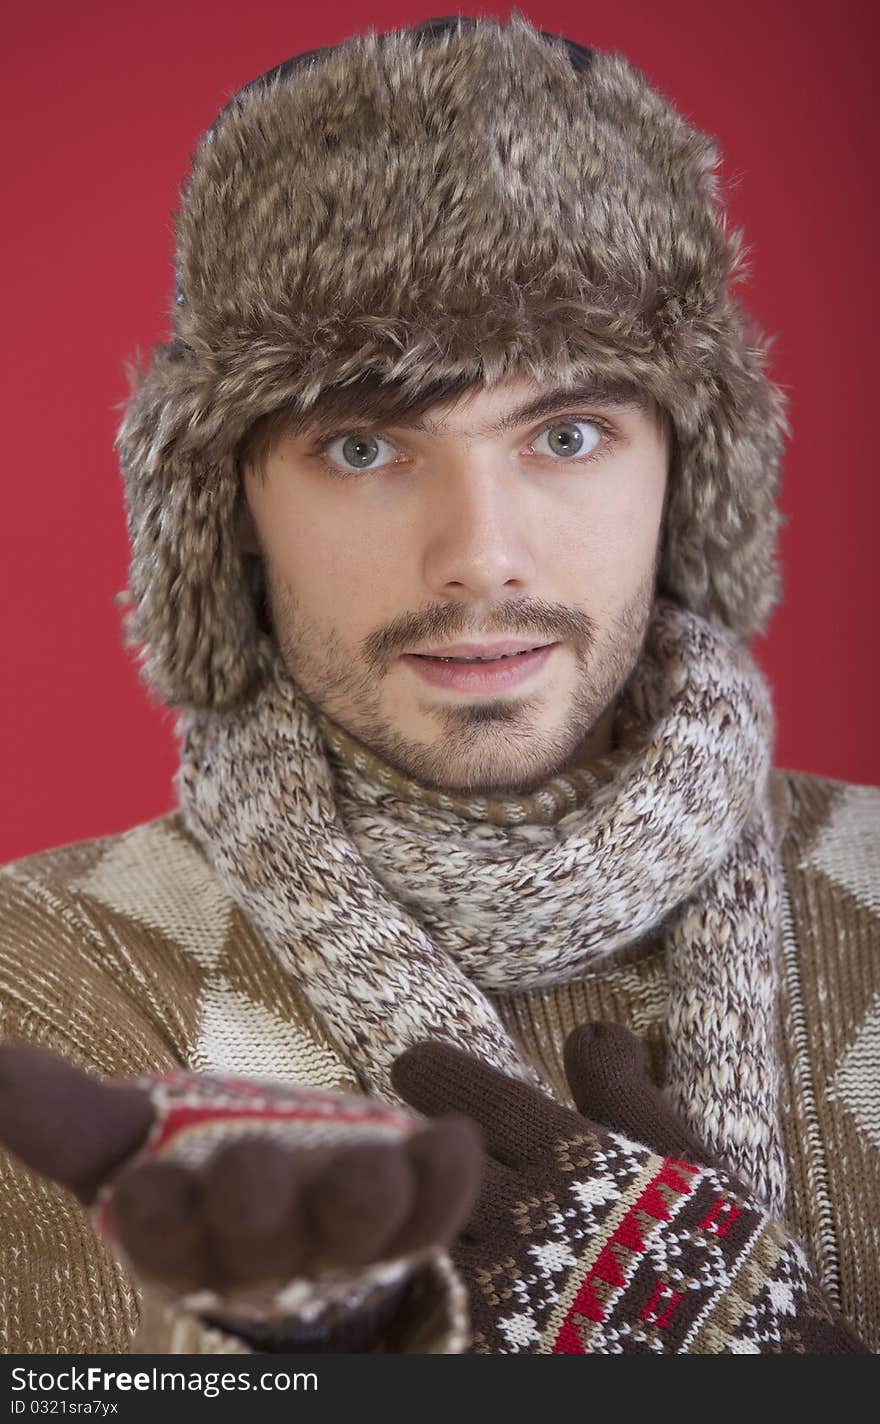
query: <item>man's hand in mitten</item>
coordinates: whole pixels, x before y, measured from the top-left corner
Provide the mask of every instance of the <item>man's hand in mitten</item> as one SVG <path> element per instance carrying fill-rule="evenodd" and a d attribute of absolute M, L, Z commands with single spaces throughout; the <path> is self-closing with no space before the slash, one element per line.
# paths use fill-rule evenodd
<path fill-rule="evenodd" d="M 363 1349 L 393 1315 L 418 1265 L 446 1248 L 468 1216 L 477 1193 L 482 1159 L 479 1133 L 471 1122 L 453 1113 L 432 1124 L 371 1098 L 272 1082 L 180 1073 L 102 1082 L 46 1050 L 22 1043 L 0 1046 L 0 1142 L 31 1167 L 73 1191 L 87 1208 L 95 1226 L 134 1274 L 161 1293 L 256 1342 L 300 1333 L 312 1341 L 336 1332 L 339 1348 Z"/>
<path fill-rule="evenodd" d="M 825 1302 L 799 1245 L 753 1196 L 712 1160 L 648 1079 L 642 1045 L 618 1024 L 584 1024 L 568 1035 L 563 1062 L 578 1112 L 447 1043 L 428 1039 L 406 1050 L 392 1066 L 392 1081 L 400 1096 L 423 1114 L 464 1113 L 481 1127 L 489 1157 L 475 1210 L 450 1253 L 469 1290 L 476 1353 L 867 1353 Z"/>

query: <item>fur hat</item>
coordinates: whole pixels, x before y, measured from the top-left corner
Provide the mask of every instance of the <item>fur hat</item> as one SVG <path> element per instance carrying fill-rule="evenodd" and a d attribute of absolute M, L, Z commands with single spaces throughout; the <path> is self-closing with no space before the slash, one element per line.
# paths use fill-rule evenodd
<path fill-rule="evenodd" d="M 717 142 L 688 124 L 623 55 L 592 50 L 538 29 L 516 10 L 508 21 L 455 16 L 381 34 L 370 31 L 288 61 L 237 91 L 199 142 L 175 218 L 177 249 L 172 341 L 155 346 L 147 369 L 129 366 L 130 392 L 117 437 L 131 547 L 126 644 L 140 646 L 140 674 L 159 699 L 172 706 L 230 707 L 255 691 L 271 662 L 271 636 L 262 615 L 260 561 L 241 551 L 237 523 L 243 497 L 239 457 L 256 423 L 282 411 L 303 415 L 367 380 L 409 402 L 515 374 L 564 385 L 585 380 L 639 387 L 664 414 L 674 435 L 657 592 L 747 638 L 763 629 L 780 596 L 777 501 L 786 398 L 763 372 L 769 342 L 729 292 L 745 273 L 742 229 L 729 232 L 719 192 Z"/>

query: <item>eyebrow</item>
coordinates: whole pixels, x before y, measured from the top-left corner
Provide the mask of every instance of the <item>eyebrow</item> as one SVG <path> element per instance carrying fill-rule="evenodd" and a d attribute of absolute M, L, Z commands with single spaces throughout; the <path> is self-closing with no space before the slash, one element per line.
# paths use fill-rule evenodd
<path fill-rule="evenodd" d="M 474 434 L 482 438 L 490 438 L 508 432 L 543 416 L 551 414 L 563 408 L 582 403 L 647 411 L 650 406 L 649 396 L 631 385 L 611 384 L 604 385 L 591 382 L 568 387 L 558 387 L 509 411 L 498 420 L 475 430 Z M 381 416 L 360 421 L 363 426 L 407 429 L 429 434 L 437 431 L 439 423 L 425 416 L 416 419 L 403 414 L 384 421 Z M 315 423 L 314 428 L 321 430 L 339 427 L 345 420 L 337 415 Z"/>
<path fill-rule="evenodd" d="M 551 414 L 561 408 L 581 403 L 620 407 L 647 408 L 647 397 L 632 389 L 608 386 L 604 387 L 592 383 L 566 388 L 562 387 L 556 388 L 508 412 L 497 421 L 474 432 L 481 436 L 490 437 L 506 433 L 543 416 Z M 428 433 L 437 427 L 429 418 L 413 422 L 402 420 L 396 423 L 403 427 Z"/>

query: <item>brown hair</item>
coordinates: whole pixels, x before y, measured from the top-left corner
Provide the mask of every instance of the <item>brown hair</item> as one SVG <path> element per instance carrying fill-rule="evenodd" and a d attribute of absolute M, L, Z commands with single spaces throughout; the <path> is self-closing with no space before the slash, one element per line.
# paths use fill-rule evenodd
<path fill-rule="evenodd" d="M 327 387 L 306 414 L 298 407 L 281 407 L 257 419 L 240 440 L 237 456 L 239 471 L 251 466 L 261 479 L 265 479 L 267 457 L 280 441 L 315 425 L 326 425 L 339 422 L 395 424 L 403 418 L 415 418 L 426 412 L 432 405 L 453 400 L 477 385 L 472 379 L 460 378 L 449 381 L 439 381 L 413 395 L 397 383 L 383 382 L 379 376 L 367 375 L 350 384 Z"/>

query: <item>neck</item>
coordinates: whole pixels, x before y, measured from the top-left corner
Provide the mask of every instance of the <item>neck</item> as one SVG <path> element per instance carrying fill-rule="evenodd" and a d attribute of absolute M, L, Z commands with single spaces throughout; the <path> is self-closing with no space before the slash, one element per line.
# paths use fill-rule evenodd
<path fill-rule="evenodd" d="M 573 753 L 571 757 L 561 769 L 560 774 L 573 770 L 587 768 L 598 759 L 604 757 L 614 750 L 615 742 L 614 730 L 617 705 L 616 699 L 610 704 Z"/>
<path fill-rule="evenodd" d="M 527 823 L 551 824 L 589 800 L 597 786 L 613 779 L 641 739 L 641 728 L 614 703 L 582 742 L 565 768 L 553 775 L 539 791 L 526 794 L 469 795 L 425 787 L 382 760 L 378 755 L 318 709 L 317 716 L 334 770 L 351 784 L 358 783 L 356 795 L 363 796 L 372 788 L 410 801 L 434 805 L 448 813 L 457 813 L 469 820 L 516 825 Z"/>

